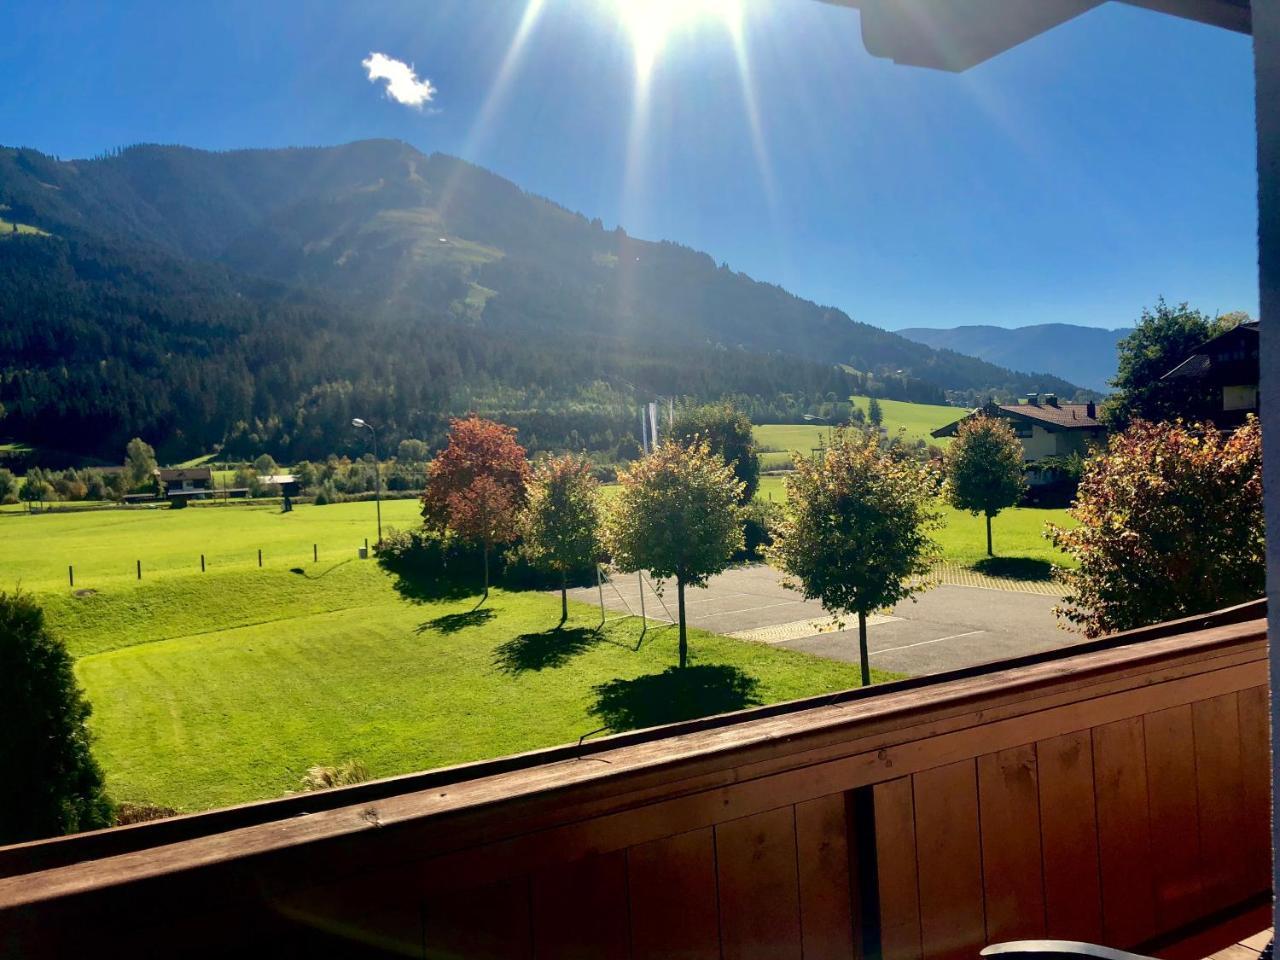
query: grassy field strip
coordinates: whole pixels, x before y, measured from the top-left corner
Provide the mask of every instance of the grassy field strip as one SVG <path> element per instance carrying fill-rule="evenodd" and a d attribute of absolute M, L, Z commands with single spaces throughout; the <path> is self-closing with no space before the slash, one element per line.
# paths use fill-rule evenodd
<path fill-rule="evenodd" d="M 654 629 L 637 652 L 639 622 L 632 620 L 611 624 L 602 635 L 593 632 L 599 611 L 575 603 L 569 629 L 555 632 L 559 599 L 542 594 L 493 592 L 490 603 L 476 611 L 474 598 L 425 605 L 398 600 L 121 648 L 82 657 L 76 670 L 95 708 L 91 723 L 113 796 L 191 810 L 278 795 L 294 787 L 309 765 L 360 757 L 379 777 L 569 742 L 602 726 L 618 730 L 675 720 L 692 696 L 704 711 L 717 712 L 856 686 L 856 667 L 697 631 L 690 634 L 694 665 L 682 681 L 667 670 L 675 660 L 675 631 Z"/>
<path fill-rule="evenodd" d="M 766 469 L 787 468 L 791 463 L 791 450 L 807 454 L 826 441 L 830 428 L 824 422 L 797 424 L 777 424 L 759 425 L 754 428 L 754 433 L 761 450 L 762 467 Z M 933 439 L 930 435 L 931 431 L 959 419 L 967 413 L 966 409 L 951 406 L 920 404 L 881 399 L 884 426 L 892 436 L 901 429 L 909 440 L 920 439 L 943 447 L 950 441 Z M 854 398 L 858 406 L 865 412 L 867 408 L 868 398 Z"/>

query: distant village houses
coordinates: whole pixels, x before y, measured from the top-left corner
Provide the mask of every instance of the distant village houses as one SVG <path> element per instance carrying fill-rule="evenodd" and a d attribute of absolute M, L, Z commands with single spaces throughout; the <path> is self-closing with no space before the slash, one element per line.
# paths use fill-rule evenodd
<path fill-rule="evenodd" d="M 1053 393 L 1029 395 L 1022 403 L 1000 404 L 990 401 L 967 416 L 932 432 L 933 438 L 953 437 L 960 424 L 978 415 L 1007 420 L 1023 446 L 1024 460 L 1029 467 L 1048 458 L 1066 458 L 1076 454 L 1087 456 L 1091 446 L 1104 440 L 1106 427 L 1097 417 L 1096 403 L 1061 403 Z M 1038 471 L 1030 468 L 1026 477 L 1031 485 L 1052 483 L 1056 477 L 1054 470 Z"/>
<path fill-rule="evenodd" d="M 205 467 L 161 469 L 156 472 L 160 491 L 164 498 L 169 500 L 182 499 L 205 499 L 213 495 L 212 474 L 210 468 Z"/>

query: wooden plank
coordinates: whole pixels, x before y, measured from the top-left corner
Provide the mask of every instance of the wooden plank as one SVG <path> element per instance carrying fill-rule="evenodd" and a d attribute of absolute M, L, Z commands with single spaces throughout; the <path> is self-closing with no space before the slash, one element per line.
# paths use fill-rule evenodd
<path fill-rule="evenodd" d="M 1051 938 L 1096 942 L 1102 940 L 1102 924 L 1097 821 L 1094 788 L 1092 741 L 1089 731 L 1081 731 L 1040 741 L 1037 745 L 1037 768 L 1039 783 L 1046 917 L 1046 935 Z"/>
<path fill-rule="evenodd" d="M 788 806 L 717 825 L 715 829 L 716 857 L 720 911 L 721 955 L 726 960 L 764 960 L 802 957 L 799 887 L 794 809 Z"/>
<path fill-rule="evenodd" d="M 720 957 L 720 946 L 713 830 L 708 828 L 680 834 L 641 844 L 627 851 L 631 915 L 630 928 L 633 960 L 652 958 L 678 958 L 682 960 L 716 960 Z"/>
<path fill-rule="evenodd" d="M 423 936 L 427 960 L 452 960 L 461 956 L 471 960 L 520 960 L 532 957 L 529 902 L 529 882 L 527 877 L 477 888 L 440 894 L 427 901 L 423 909 Z"/>
<path fill-rule="evenodd" d="M 1150 818 L 1152 871 L 1156 918 L 1160 930 L 1167 931 L 1188 924 L 1203 914 L 1195 751 L 1193 747 L 1192 709 L 1189 704 L 1148 714 L 1143 720 Z"/>
<path fill-rule="evenodd" d="M 986 936 L 989 943 L 1045 937 L 1046 923 L 1036 749 L 1034 743 L 982 756 L 977 761 L 984 892 L 986 905 Z"/>
<path fill-rule="evenodd" d="M 807 958 L 853 958 L 855 951 L 849 831 L 846 794 L 840 793 L 796 804 L 795 819 L 800 902 L 802 954 Z"/>
<path fill-rule="evenodd" d="M 985 922 L 976 769 L 975 761 L 970 760 L 916 773 L 913 777 L 922 948 L 924 960 L 970 960 L 985 942 Z"/>
<path fill-rule="evenodd" d="M 1268 692 L 1264 685 L 1241 691 L 1238 696 L 1242 783 L 1240 807 L 1242 841 L 1244 849 L 1242 869 L 1247 891 L 1266 891 L 1271 886 L 1271 805 L 1269 713 Z"/>
<path fill-rule="evenodd" d="M 873 789 L 876 841 L 876 864 L 880 911 L 879 924 L 882 956 L 899 960 L 921 960 L 922 956 L 915 815 L 911 777 L 875 784 Z"/>
<path fill-rule="evenodd" d="M 1246 879 L 1241 868 L 1245 857 L 1243 838 L 1241 751 L 1237 694 L 1232 693 L 1196 703 L 1192 706 L 1195 736 L 1196 781 L 1200 816 L 1200 835 L 1204 884 L 1204 911 L 1224 908 L 1239 902 L 1248 894 Z"/>
<path fill-rule="evenodd" d="M 1104 943 L 1120 948 L 1132 947 L 1154 935 L 1156 926 L 1150 846 L 1148 794 L 1142 717 L 1137 717 L 1101 725 L 1092 731 L 1098 825 Z"/>
<path fill-rule="evenodd" d="M 630 955 L 626 852 L 621 851 L 578 861 L 539 872 L 531 878 L 532 929 L 535 957 L 557 957 L 561 960 L 626 960 Z"/>

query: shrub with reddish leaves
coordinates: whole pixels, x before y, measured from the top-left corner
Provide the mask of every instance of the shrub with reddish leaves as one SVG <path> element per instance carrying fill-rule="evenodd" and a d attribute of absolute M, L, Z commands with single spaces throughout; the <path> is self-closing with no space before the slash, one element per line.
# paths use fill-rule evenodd
<path fill-rule="evenodd" d="M 1064 574 L 1070 591 L 1056 612 L 1090 637 L 1201 613 L 1262 597 L 1265 578 L 1261 437 L 1258 421 L 1251 417 L 1245 426 L 1226 436 L 1209 424 L 1155 423 L 1140 421 L 1110 439 L 1107 449 L 1088 459 L 1071 515 L 1080 525 L 1070 529 L 1051 526 L 1045 535 L 1079 562 L 1079 569 Z"/>

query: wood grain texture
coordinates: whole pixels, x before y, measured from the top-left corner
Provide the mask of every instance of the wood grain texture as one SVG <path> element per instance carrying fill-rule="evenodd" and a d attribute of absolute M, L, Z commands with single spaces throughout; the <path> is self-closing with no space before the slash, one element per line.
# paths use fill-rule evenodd
<path fill-rule="evenodd" d="M 1232 693 L 1192 704 L 1195 740 L 1196 782 L 1200 811 L 1200 828 L 1204 905 L 1210 909 L 1221 909 L 1237 903 L 1247 895 L 1247 879 L 1241 866 L 1245 859 L 1245 824 L 1242 814 L 1243 787 L 1239 719 L 1238 694 Z"/>
<path fill-rule="evenodd" d="M 882 955 L 903 960 L 922 960 L 922 952 L 917 852 L 912 778 L 905 777 L 874 785 L 873 789 L 876 844 L 876 866 L 880 912 L 879 920 Z"/>
<path fill-rule="evenodd" d="M 1266 889 L 1271 883 L 1271 844 L 1270 723 L 1268 691 L 1264 685 L 1241 691 L 1238 696 L 1241 760 L 1242 789 L 1241 793 L 1242 839 L 1244 850 L 1243 870 L 1248 890 Z"/>
<path fill-rule="evenodd" d="M 1189 923 L 1199 911 L 1202 892 L 1195 750 L 1187 748 L 1193 743 L 1192 709 L 1189 704 L 1149 714 L 1143 718 L 1150 816 L 1152 877 L 1157 922 L 1162 929 L 1171 929 Z"/>
<path fill-rule="evenodd" d="M 1037 761 L 1035 744 L 1030 744 L 979 757 L 977 762 L 987 943 L 1044 937 L 1046 925 Z"/>
<path fill-rule="evenodd" d="M 844 958 L 851 960 L 856 952 L 852 897 L 851 856 L 846 794 L 834 794 L 795 805 L 795 821 L 800 903 L 801 941 L 805 958 Z"/>
<path fill-rule="evenodd" d="M 630 955 L 629 926 L 629 893 L 627 887 L 627 857 L 624 851 L 575 861 L 538 872 L 531 877 L 531 900 L 534 953 L 535 957 L 565 960 L 626 960 Z"/>
<path fill-rule="evenodd" d="M 1098 942 L 1102 937 L 1102 922 L 1097 823 L 1094 788 L 1092 741 L 1089 731 L 1080 731 L 1040 741 L 1037 745 L 1037 770 L 1039 783 L 1046 920 L 1046 935 L 1051 938 Z"/>
<path fill-rule="evenodd" d="M 985 941 L 985 921 L 976 768 L 975 761 L 966 760 L 913 775 L 922 949 L 925 960 L 970 960 Z"/>
<path fill-rule="evenodd" d="M 1129 948 L 1150 938 L 1157 930 L 1154 901 L 1143 719 L 1139 717 L 1097 726 L 1092 733 L 1098 827 L 1104 942 L 1119 948 Z"/>
<path fill-rule="evenodd" d="M 702 829 L 641 844 L 627 851 L 631 914 L 630 920 L 632 955 L 635 959 L 719 960 L 720 947 L 714 838 L 712 829 Z"/>
<path fill-rule="evenodd" d="M 799 960 L 802 954 L 799 888 L 794 809 L 789 806 L 718 825 L 715 829 L 721 936 L 721 955 L 727 960 L 767 960 L 771 958 Z"/>

